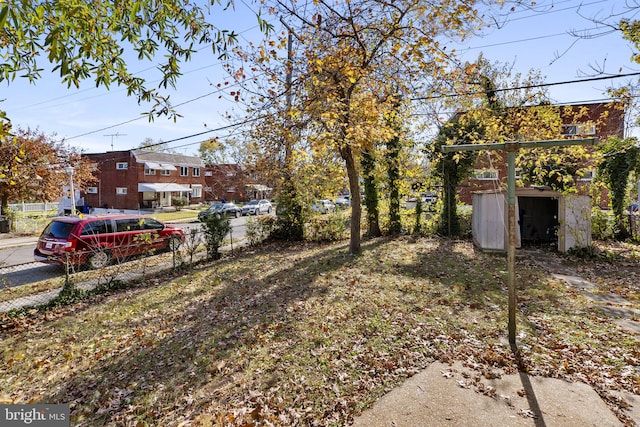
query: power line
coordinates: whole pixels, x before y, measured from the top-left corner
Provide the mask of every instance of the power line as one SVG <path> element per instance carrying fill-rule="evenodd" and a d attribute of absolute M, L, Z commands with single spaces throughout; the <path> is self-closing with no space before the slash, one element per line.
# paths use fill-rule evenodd
<path fill-rule="evenodd" d="M 495 89 L 495 92 L 502 92 L 516 90 L 529 89 L 554 86 L 569 84 L 575 84 L 588 82 L 605 80 L 636 76 L 640 75 L 640 72 L 634 72 L 636 73 L 619 74 L 608 76 L 602 76 L 585 79 L 580 79 L 556 82 L 518 86 L 509 88 L 501 88 Z M 421 97 L 411 98 L 410 101 L 430 100 L 463 96 L 476 95 L 482 94 L 485 92 L 477 91 L 475 92 L 469 92 L 453 94 L 445 94 L 426 97 Z"/>
<path fill-rule="evenodd" d="M 83 89 L 67 94 L 52 98 L 39 101 L 32 104 L 21 106 L 15 110 L 18 111 L 58 101 L 59 100 L 72 97 L 83 93 L 97 90 L 96 86 L 95 87 Z M 182 72 L 182 75 L 186 75 L 222 64 L 222 60 L 217 62 Z M 128 89 L 124 88 L 119 90 L 110 91 L 80 99 L 85 100 L 95 98 L 113 93 L 125 92 Z M 157 68 L 159 64 L 157 63 L 135 72 L 131 74 L 135 76 Z M 258 26 L 254 25 L 236 34 L 240 36 L 246 33 L 255 30 Z M 210 43 L 194 51 L 197 53 L 209 48 L 214 44 Z M 161 81 L 161 79 L 158 79 L 148 82 L 152 84 Z"/>
<path fill-rule="evenodd" d="M 490 44 L 479 46 L 473 46 L 466 49 L 467 51 L 472 50 L 494 47 L 525 42 L 538 40 L 548 38 L 552 38 L 556 37 L 570 35 L 566 32 L 558 33 L 533 37 L 522 39 L 502 42 Z M 584 32 L 596 30 L 601 29 L 600 27 L 593 27 L 574 31 L 579 32 Z M 608 29 L 606 33 L 611 33 L 617 31 L 612 29 Z"/>
<path fill-rule="evenodd" d="M 251 80 L 255 78 L 265 74 L 265 72 L 256 76 L 242 80 L 230 85 L 223 88 L 219 88 L 213 91 L 185 101 L 172 106 L 172 108 L 176 108 L 204 98 L 216 94 L 220 93 L 229 88 L 239 85 L 248 80 Z M 98 132 L 107 130 L 140 120 L 147 116 L 141 116 L 136 118 L 117 123 L 112 125 L 78 135 L 66 138 L 64 139 L 69 140 L 93 134 Z"/>

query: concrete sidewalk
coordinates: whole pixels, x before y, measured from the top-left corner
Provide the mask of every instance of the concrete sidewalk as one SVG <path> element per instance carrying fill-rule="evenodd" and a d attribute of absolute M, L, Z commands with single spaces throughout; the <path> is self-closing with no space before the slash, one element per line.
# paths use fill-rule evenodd
<path fill-rule="evenodd" d="M 38 236 L 29 236 L 17 235 L 13 233 L 2 233 L 0 236 L 0 249 L 6 249 L 15 247 L 28 246 L 32 246 L 35 248 L 38 238 Z"/>
<path fill-rule="evenodd" d="M 525 373 L 505 375 L 498 379 L 486 379 L 477 371 L 464 367 L 458 362 L 451 366 L 437 361 L 384 396 L 354 421 L 353 426 L 362 427 L 398 426 L 407 427 L 460 427 L 509 426 L 583 427 L 587 426 L 604 427 L 623 425 L 596 392 L 589 386 L 583 383 L 571 383 L 557 379 L 530 376 Z M 627 414 L 634 420 L 636 426 L 640 424 L 640 397 L 626 393 L 622 396 L 631 406 Z"/>

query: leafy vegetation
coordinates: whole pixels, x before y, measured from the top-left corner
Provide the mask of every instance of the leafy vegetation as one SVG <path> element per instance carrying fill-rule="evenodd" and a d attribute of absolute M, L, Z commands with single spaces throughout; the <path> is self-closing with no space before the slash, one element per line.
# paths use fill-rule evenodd
<path fill-rule="evenodd" d="M 204 238 L 208 256 L 212 259 L 217 259 L 221 257 L 220 250 L 222 246 L 225 238 L 231 229 L 230 219 L 227 215 L 221 214 L 210 214 L 205 217 L 203 224 Z"/>
<path fill-rule="evenodd" d="M 331 244 L 295 244 L 248 248 L 234 256 L 192 268 L 186 275 L 155 278 L 126 289 L 95 296 L 84 302 L 6 321 L 1 335 L 0 394 L 1 403 L 72 402 L 72 424 L 227 425 L 267 424 L 278 425 L 344 425 L 386 391 L 436 360 L 446 362 L 461 361 L 483 375 L 498 376 L 525 368 L 528 373 L 585 382 L 592 386 L 627 425 L 632 425 L 615 393 L 620 389 L 636 394 L 640 386 L 640 353 L 636 340 L 567 284 L 549 274 L 533 254 L 518 257 L 518 313 L 520 362 L 505 343 L 507 295 L 504 285 L 506 269 L 504 258 L 476 252 L 470 242 L 410 237 L 364 241 L 364 252 L 355 258 L 344 241 Z M 637 261 L 629 247 L 619 249 L 616 256 L 587 261 L 563 256 L 557 259 L 597 286 L 594 292 L 615 292 L 637 307 L 640 301 Z"/>
<path fill-rule="evenodd" d="M 75 150 L 54 139 L 36 131 L 17 129 L 14 135 L 0 135 L 0 192 L 0 206 L 3 214 L 7 214 L 8 201 L 26 200 L 49 201 L 60 199 L 62 186 L 69 184 L 69 173 L 63 173 L 66 166 L 74 166 L 73 174 L 78 183 L 83 183 L 77 187 L 78 191 L 91 184 L 94 179 L 91 172 L 91 163 L 81 158 L 79 153 Z"/>
<path fill-rule="evenodd" d="M 637 145 L 637 139 L 631 139 L 609 138 L 606 143 L 602 145 L 601 149 L 603 157 L 598 170 L 598 174 L 607 185 L 610 191 L 611 204 L 615 222 L 615 234 L 618 239 L 626 239 L 630 234 L 623 220 L 623 212 L 628 199 L 628 187 L 630 175 L 635 172 L 640 176 L 640 149 Z"/>
<path fill-rule="evenodd" d="M 196 45 L 208 45 L 213 52 L 222 55 L 228 46 L 236 41 L 235 33 L 219 29 L 208 23 L 206 18 L 207 8 L 183 0 L 171 1 L 128 0 L 124 2 L 105 1 L 93 4 L 81 2 L 32 2 L 22 0 L 0 7 L 2 58 L 0 81 L 10 82 L 19 76 L 34 82 L 41 78 L 44 62 L 52 65 L 54 71 L 59 73 L 62 84 L 78 87 L 83 80 L 93 80 L 96 86 L 110 87 L 115 84 L 126 88 L 129 95 L 137 96 L 138 101 L 155 102 L 156 113 L 177 115 L 171 108 L 168 98 L 147 87 L 145 79 L 133 74 L 125 60 L 125 53 L 133 53 L 141 61 L 150 61 L 160 56 L 165 60 L 156 67 L 161 73 L 159 87 L 174 86 L 181 71 L 181 63 L 190 59 Z M 212 0 L 211 5 L 221 3 Z"/>

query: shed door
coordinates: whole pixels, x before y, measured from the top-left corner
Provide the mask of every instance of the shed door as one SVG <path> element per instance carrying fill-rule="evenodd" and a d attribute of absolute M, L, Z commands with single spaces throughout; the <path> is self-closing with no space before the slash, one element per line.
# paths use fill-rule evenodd
<path fill-rule="evenodd" d="M 530 243 L 549 243 L 557 241 L 558 218 L 559 207 L 557 198 L 548 197 L 530 197 L 520 196 L 518 199 L 519 209 L 518 213 L 519 217 L 519 225 L 523 244 Z"/>
<path fill-rule="evenodd" d="M 565 252 L 573 247 L 588 247 L 591 243 L 591 200 L 589 196 L 579 195 L 567 195 L 561 199 L 560 208 L 560 227 L 558 245 L 559 252 Z"/>

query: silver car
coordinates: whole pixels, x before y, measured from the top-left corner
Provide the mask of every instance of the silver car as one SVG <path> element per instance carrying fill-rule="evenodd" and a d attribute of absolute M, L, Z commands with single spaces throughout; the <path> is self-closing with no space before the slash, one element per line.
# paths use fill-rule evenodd
<path fill-rule="evenodd" d="M 259 215 L 265 213 L 270 214 L 272 210 L 272 204 L 267 200 L 252 200 L 242 207 L 242 215 Z"/>
<path fill-rule="evenodd" d="M 311 206 L 312 210 L 313 210 L 320 213 L 325 214 L 332 212 L 335 212 L 336 208 L 335 204 L 329 200 L 323 199 L 322 200 L 318 200 L 314 202 Z"/>

